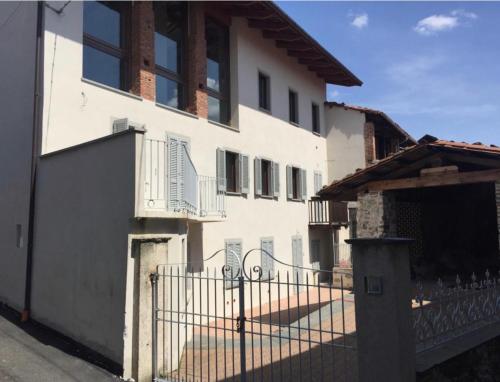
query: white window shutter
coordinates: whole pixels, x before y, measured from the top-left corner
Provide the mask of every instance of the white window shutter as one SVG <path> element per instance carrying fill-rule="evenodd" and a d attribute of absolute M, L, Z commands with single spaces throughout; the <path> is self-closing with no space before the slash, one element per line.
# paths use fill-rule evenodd
<path fill-rule="evenodd" d="M 182 164 L 180 160 L 181 152 L 180 142 L 176 139 L 172 138 L 168 138 L 168 209 L 172 210 L 176 210 L 181 208 L 181 189 L 179 181 L 179 168 L 182 168 Z"/>
<path fill-rule="evenodd" d="M 124 131 L 129 129 L 129 122 L 128 118 L 122 118 L 120 119 L 115 119 L 113 122 L 113 133 L 116 133 Z"/>
<path fill-rule="evenodd" d="M 263 239 L 261 242 L 261 264 L 263 275 L 263 279 L 267 280 L 270 274 L 272 280 L 274 277 L 274 259 L 269 256 L 274 256 L 274 247 L 272 239 Z"/>
<path fill-rule="evenodd" d="M 292 171 L 292 167 L 290 166 L 286 166 L 286 181 L 287 197 L 288 199 L 292 199 L 293 197 L 293 184 Z"/>
<path fill-rule="evenodd" d="M 262 176 L 261 159 L 256 157 L 254 161 L 254 170 L 255 176 L 254 180 L 255 188 L 255 195 L 262 195 Z"/>
<path fill-rule="evenodd" d="M 226 284 L 226 288 L 230 288 L 234 287 L 238 285 L 237 275 L 240 268 L 240 263 L 238 257 L 241 259 L 242 246 L 240 241 L 231 241 L 226 243 L 226 265 L 231 269 L 225 274 L 225 278 L 227 278 Z"/>
<path fill-rule="evenodd" d="M 277 198 L 279 197 L 280 192 L 280 188 L 279 169 L 279 165 L 277 162 L 273 162 L 272 164 L 273 168 L 273 196 Z"/>
<path fill-rule="evenodd" d="M 225 192 L 226 190 L 226 173 L 225 150 L 224 150 L 218 148 L 216 154 L 216 166 L 217 186 L 217 190 L 220 191 Z"/>
<path fill-rule="evenodd" d="M 323 185 L 322 177 L 322 173 L 320 173 L 322 172 L 318 173 L 318 192 L 322 189 Z"/>
<path fill-rule="evenodd" d="M 240 154 L 240 181 L 241 181 L 240 185 L 241 193 L 244 194 L 248 194 L 249 192 L 249 156 Z"/>
<path fill-rule="evenodd" d="M 300 169 L 300 180 L 301 196 L 301 200 L 303 200 L 303 201 L 307 199 L 307 179 L 306 170 L 302 169 Z"/>

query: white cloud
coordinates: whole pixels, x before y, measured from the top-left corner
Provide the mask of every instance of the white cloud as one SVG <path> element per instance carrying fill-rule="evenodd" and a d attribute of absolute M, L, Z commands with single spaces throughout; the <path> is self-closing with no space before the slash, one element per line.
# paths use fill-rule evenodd
<path fill-rule="evenodd" d="M 459 26 L 464 24 L 466 19 L 470 20 L 474 20 L 478 18 L 477 14 L 472 12 L 468 12 L 462 9 L 452 10 L 449 15 L 437 15 L 439 14 L 432 15 L 418 21 L 417 25 L 413 29 L 418 33 L 422 35 L 431 35 L 444 31 L 451 30 Z"/>
<path fill-rule="evenodd" d="M 420 34 L 424 35 L 428 35 L 433 34 L 440 31 L 449 30 L 453 29 L 459 25 L 458 18 L 454 16 L 438 15 L 432 15 L 419 21 L 413 29 Z"/>
<path fill-rule="evenodd" d="M 363 14 L 353 15 L 352 14 L 353 18 L 351 22 L 351 25 L 359 29 L 362 29 L 368 26 L 369 19 L 368 14 L 364 13 Z"/>
<path fill-rule="evenodd" d="M 468 18 L 468 19 L 472 19 L 474 20 L 478 18 L 478 16 L 476 13 L 472 12 L 468 12 L 462 9 L 456 9 L 458 10 L 453 10 L 451 13 L 452 16 Z"/>
<path fill-rule="evenodd" d="M 328 97 L 326 98 L 331 99 L 335 99 L 339 97 L 340 95 L 340 93 L 335 89 L 330 89 L 328 92 Z"/>

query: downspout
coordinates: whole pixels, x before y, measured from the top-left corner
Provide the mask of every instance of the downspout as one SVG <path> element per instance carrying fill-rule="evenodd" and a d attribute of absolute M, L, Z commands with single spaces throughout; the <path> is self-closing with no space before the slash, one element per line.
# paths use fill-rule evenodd
<path fill-rule="evenodd" d="M 31 168 L 30 187 L 29 210 L 27 253 L 25 283 L 25 287 L 24 308 L 21 315 L 21 321 L 26 322 L 30 316 L 31 301 L 32 279 L 33 247 L 35 212 L 35 201 L 37 166 L 41 149 L 40 140 L 41 136 L 40 131 L 42 125 L 43 101 L 43 54 L 44 50 L 43 39 L 44 10 L 45 2 L 40 0 L 37 4 L 37 18 L 36 41 L 35 64 L 34 96 L 33 115 L 32 138 Z"/>

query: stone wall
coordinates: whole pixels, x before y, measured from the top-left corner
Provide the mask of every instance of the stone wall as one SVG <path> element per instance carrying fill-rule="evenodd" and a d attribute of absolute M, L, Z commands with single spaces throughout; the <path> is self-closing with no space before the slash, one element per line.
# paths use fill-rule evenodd
<path fill-rule="evenodd" d="M 358 196 L 357 223 L 357 238 L 364 238 L 391 237 L 396 237 L 397 232 L 396 211 L 396 206 L 395 195 L 390 192 L 371 192 L 361 193 Z"/>
<path fill-rule="evenodd" d="M 498 232 L 499 238 L 498 236 L 499 242 L 499 249 L 500 247 L 500 182 L 496 182 L 495 185 L 495 197 L 496 203 L 497 209 L 496 207 L 497 217 L 497 226 Z"/>

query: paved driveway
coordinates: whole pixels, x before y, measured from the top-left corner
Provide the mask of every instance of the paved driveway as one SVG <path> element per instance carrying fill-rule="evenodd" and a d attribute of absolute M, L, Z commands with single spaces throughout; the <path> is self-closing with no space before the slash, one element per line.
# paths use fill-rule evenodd
<path fill-rule="evenodd" d="M 2 311 L 0 306 L 0 382 L 71 382 L 75 381 L 86 382 L 106 382 L 110 381 L 118 382 L 119 378 L 100 368 L 70 354 L 60 349 L 65 349 L 65 344 L 42 330 L 30 324 L 19 326 L 7 319 L 10 315 Z"/>

